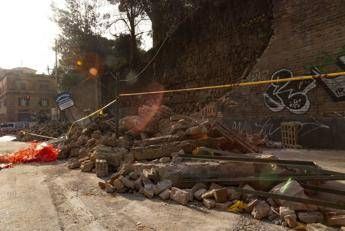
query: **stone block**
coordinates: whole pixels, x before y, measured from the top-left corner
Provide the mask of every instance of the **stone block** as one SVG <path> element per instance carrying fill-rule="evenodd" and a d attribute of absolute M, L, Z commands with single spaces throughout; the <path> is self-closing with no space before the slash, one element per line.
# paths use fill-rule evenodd
<path fill-rule="evenodd" d="M 131 189 L 135 189 L 135 182 L 131 180 L 126 177 L 121 176 L 118 178 L 127 188 Z"/>
<path fill-rule="evenodd" d="M 312 211 L 308 212 L 298 212 L 297 215 L 298 218 L 301 222 L 309 224 L 310 223 L 320 223 L 322 222 L 324 218 L 322 213 L 317 211 Z"/>
<path fill-rule="evenodd" d="M 172 187 L 171 189 L 170 198 L 176 202 L 183 205 L 187 205 L 190 199 L 190 193 L 186 191 L 179 189 L 175 187 Z"/>
<path fill-rule="evenodd" d="M 214 189 L 213 192 L 213 196 L 215 199 L 217 203 L 223 203 L 227 201 L 228 200 L 228 196 L 227 189 L 225 188 L 221 188 L 223 189 Z"/>
<path fill-rule="evenodd" d="M 155 189 L 154 191 L 155 195 L 159 195 L 162 192 L 166 190 L 171 188 L 172 186 L 172 181 L 170 180 L 165 180 L 158 182 L 156 186 L 155 184 Z"/>
<path fill-rule="evenodd" d="M 211 209 L 216 207 L 216 203 L 215 200 L 211 199 L 203 199 L 203 203 L 206 208 Z"/>
<path fill-rule="evenodd" d="M 117 179 L 115 179 L 112 184 L 116 190 L 116 191 L 120 192 L 121 191 L 125 188 L 125 186 L 122 182 L 121 180 Z"/>
<path fill-rule="evenodd" d="M 202 188 L 198 190 L 194 193 L 194 198 L 197 200 L 201 201 L 202 199 L 202 195 L 208 191 L 204 188 Z"/>
<path fill-rule="evenodd" d="M 171 191 L 170 189 L 167 189 L 165 190 L 159 194 L 159 196 L 162 200 L 166 200 L 170 199 L 170 195 Z"/>
<path fill-rule="evenodd" d="M 251 213 L 254 218 L 260 220 L 264 219 L 264 218 L 268 217 L 269 214 L 271 209 L 269 204 L 264 201 L 258 201 L 255 205 Z"/>

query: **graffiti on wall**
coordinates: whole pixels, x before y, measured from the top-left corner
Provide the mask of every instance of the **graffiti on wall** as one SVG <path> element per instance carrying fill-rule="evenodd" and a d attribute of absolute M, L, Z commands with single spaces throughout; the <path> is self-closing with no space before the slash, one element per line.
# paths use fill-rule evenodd
<path fill-rule="evenodd" d="M 264 93 L 264 102 L 267 108 L 273 112 L 280 112 L 286 109 L 292 113 L 297 114 L 303 114 L 307 113 L 310 108 L 311 104 L 308 95 L 309 92 L 316 87 L 316 80 L 306 81 L 292 81 L 281 83 L 272 83 Z M 272 76 L 272 80 L 284 78 L 293 78 L 293 71 L 286 69 L 282 69 L 275 72 Z"/>

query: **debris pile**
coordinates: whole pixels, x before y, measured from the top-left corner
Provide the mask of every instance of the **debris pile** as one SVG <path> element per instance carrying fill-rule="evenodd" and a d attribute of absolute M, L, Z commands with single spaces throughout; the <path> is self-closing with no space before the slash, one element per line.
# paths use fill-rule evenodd
<path fill-rule="evenodd" d="M 16 136 L 18 141 L 27 142 L 34 141 L 44 141 L 49 139 L 45 138 L 44 137 L 44 136 L 57 138 L 61 136 L 66 133 L 70 124 L 65 122 L 53 121 L 49 121 L 51 122 L 42 123 L 38 123 L 30 127 L 30 128 L 18 131 Z M 30 134 L 38 134 L 41 136 L 33 136 Z"/>
<path fill-rule="evenodd" d="M 320 226 L 324 223 L 335 226 L 340 226 L 344 220 L 344 214 L 334 209 L 345 209 L 344 202 L 323 201 L 313 198 L 321 190 L 326 190 L 319 187 L 324 181 L 345 179 L 344 174 L 326 171 L 316 166 L 313 162 L 305 161 L 280 160 L 270 154 L 260 154 L 257 137 L 248 135 L 244 136 L 229 128 L 219 121 L 201 121 L 191 117 L 173 114 L 169 108 L 164 106 L 159 107 L 147 106 L 140 107 L 137 115 L 123 118 L 120 122 L 120 129 L 121 135 L 118 139 L 115 132 L 114 121 L 104 119 L 93 122 L 86 128 L 74 127 L 62 148 L 60 158 L 69 158 L 68 166 L 71 170 L 80 168 L 82 172 L 93 172 L 105 180 L 99 183 L 100 188 L 111 194 L 122 193 L 139 193 L 148 198 L 158 197 L 164 200 L 170 200 L 183 205 L 196 204 L 211 209 L 215 209 L 233 212 L 243 212 L 250 213 L 255 219 L 266 220 L 292 228 L 298 227 L 312 223 L 313 227 Z"/>

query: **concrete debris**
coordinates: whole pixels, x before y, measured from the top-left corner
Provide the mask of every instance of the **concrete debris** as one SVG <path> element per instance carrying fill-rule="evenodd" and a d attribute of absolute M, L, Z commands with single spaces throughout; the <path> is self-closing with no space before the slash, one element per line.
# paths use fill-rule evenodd
<path fill-rule="evenodd" d="M 320 223 L 322 222 L 324 218 L 322 213 L 317 211 L 311 211 L 309 212 L 298 212 L 297 215 L 298 218 L 301 222 L 306 223 Z"/>
<path fill-rule="evenodd" d="M 203 199 L 203 204 L 206 208 L 211 209 L 216 207 L 216 203 L 215 200 L 211 199 Z"/>
<path fill-rule="evenodd" d="M 71 169 L 79 168 L 85 172 L 95 172 L 97 176 L 103 178 L 113 174 L 103 182 L 99 182 L 99 187 L 109 193 L 139 193 L 148 198 L 157 197 L 165 201 L 171 200 L 183 205 L 190 203 L 221 211 L 246 212 L 259 220 L 266 219 L 275 224 L 283 225 L 294 228 L 303 223 L 307 224 L 306 230 L 331 230 L 331 228 L 318 224 L 324 222 L 332 226 L 344 226 L 344 214 L 320 212 L 318 207 L 306 204 L 268 198 L 264 198 L 255 194 L 239 193 L 241 188 L 253 191 L 257 190 L 294 197 L 308 199 L 311 194 L 306 195 L 304 188 L 295 179 L 284 182 L 278 178 L 306 173 L 293 165 L 286 167 L 282 164 L 270 163 L 280 161 L 277 157 L 267 154 L 259 154 L 259 146 L 266 142 L 258 134 L 243 134 L 239 131 L 227 127 L 222 123 L 218 122 L 202 121 L 188 116 L 174 115 L 170 108 L 163 106 L 158 107 L 145 105 L 138 109 L 137 115 L 128 116 L 120 120 L 120 134 L 116 134 L 110 119 L 98 119 L 91 123 L 85 128 L 73 126 L 67 140 L 62 144 L 60 158 L 70 158 L 67 166 Z M 259 176 L 273 176 L 273 181 L 261 181 L 249 179 Z M 247 158 L 255 161 L 230 161 L 220 157 L 237 158 Z M 236 185 L 237 189 L 229 186 Z M 263 161 L 272 161 L 267 164 Z"/>
<path fill-rule="evenodd" d="M 228 201 L 228 193 L 226 188 L 221 188 L 223 189 L 214 189 L 213 192 L 213 197 L 214 197 L 216 202 L 219 203 L 223 203 L 227 201 Z"/>
<path fill-rule="evenodd" d="M 268 217 L 269 213 L 271 209 L 271 208 L 267 202 L 261 200 L 257 202 L 253 208 L 252 213 L 251 211 L 252 216 L 256 219 L 261 220 L 267 217 Z"/>
<path fill-rule="evenodd" d="M 159 196 L 162 200 L 166 200 L 170 199 L 171 190 L 169 189 L 167 189 L 165 190 L 159 194 Z"/>
<path fill-rule="evenodd" d="M 272 193 L 283 194 L 281 195 L 292 196 L 302 198 L 310 198 L 305 194 L 304 189 L 297 181 L 293 180 L 289 180 L 286 182 L 284 182 L 274 187 L 271 191 Z M 281 206 L 289 207 L 290 208 L 297 211 L 314 211 L 318 209 L 318 207 L 316 206 L 305 204 L 293 202 L 285 200 L 277 200 L 277 203 Z"/>
<path fill-rule="evenodd" d="M 170 198 L 176 202 L 183 205 L 187 205 L 190 200 L 191 196 L 190 197 L 190 192 L 185 191 L 172 186 L 170 194 Z"/>
<path fill-rule="evenodd" d="M 159 195 L 162 192 L 166 190 L 171 188 L 172 186 L 172 181 L 168 180 L 165 180 L 158 182 L 156 186 L 155 185 L 155 189 L 154 191 L 155 195 Z"/>
<path fill-rule="evenodd" d="M 207 189 L 202 188 L 198 190 L 193 194 L 195 199 L 199 201 L 203 200 L 202 199 L 202 196 L 205 192 L 206 194 Z"/>

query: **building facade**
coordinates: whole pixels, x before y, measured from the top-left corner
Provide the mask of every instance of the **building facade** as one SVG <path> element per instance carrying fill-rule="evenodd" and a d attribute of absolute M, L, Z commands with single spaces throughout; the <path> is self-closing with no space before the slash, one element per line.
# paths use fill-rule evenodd
<path fill-rule="evenodd" d="M 55 79 L 45 75 L 37 75 L 35 70 L 27 68 L 17 68 L 9 70 L 2 70 L 0 74 L 0 122 L 34 121 L 43 118 L 49 119 L 51 114 L 52 108 L 56 108 L 55 99 L 57 92 L 57 84 Z"/>

